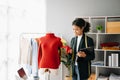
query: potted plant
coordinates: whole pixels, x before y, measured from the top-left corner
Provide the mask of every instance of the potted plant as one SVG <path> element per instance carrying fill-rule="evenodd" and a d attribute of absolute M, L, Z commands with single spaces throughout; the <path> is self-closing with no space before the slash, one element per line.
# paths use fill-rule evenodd
<path fill-rule="evenodd" d="M 72 62 L 71 55 L 70 54 L 72 53 L 66 53 L 66 51 L 67 46 L 65 46 L 66 48 L 62 48 L 62 49 L 61 53 L 62 51 L 61 57 L 61 61 L 65 66 L 66 67 L 68 72 L 65 77 L 65 80 L 72 80 L 71 72 Z"/>
<path fill-rule="evenodd" d="M 97 25 L 96 28 L 97 31 L 100 32 L 103 30 L 103 26 L 101 25 Z"/>
<path fill-rule="evenodd" d="M 72 73 L 71 69 L 72 65 L 72 53 L 69 51 L 71 50 L 69 46 L 67 44 L 66 40 L 62 39 L 64 40 L 62 40 L 63 46 L 61 49 L 61 62 L 64 64 L 68 71 L 68 74 L 66 74 L 65 79 L 66 80 L 72 80 L 71 71 Z"/>

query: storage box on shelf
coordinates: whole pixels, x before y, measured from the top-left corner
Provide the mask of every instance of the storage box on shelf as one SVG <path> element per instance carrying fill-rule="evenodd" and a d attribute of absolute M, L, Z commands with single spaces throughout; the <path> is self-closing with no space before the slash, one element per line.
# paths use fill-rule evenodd
<path fill-rule="evenodd" d="M 109 33 L 120 33 L 120 17 L 107 17 L 106 32 Z"/>

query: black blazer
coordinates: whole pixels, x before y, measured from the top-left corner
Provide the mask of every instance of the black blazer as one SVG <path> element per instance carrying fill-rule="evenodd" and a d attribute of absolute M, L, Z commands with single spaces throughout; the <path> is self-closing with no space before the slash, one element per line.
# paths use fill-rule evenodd
<path fill-rule="evenodd" d="M 92 61 L 95 57 L 94 50 L 94 44 L 93 39 L 87 36 L 86 35 L 87 39 L 87 43 L 88 47 L 92 47 L 93 49 L 89 51 L 85 51 L 86 55 L 86 57 L 84 58 L 78 57 L 77 62 L 78 62 L 78 66 L 80 75 L 80 78 L 85 79 L 86 79 L 90 76 L 91 70 L 91 59 Z M 71 40 L 71 41 L 70 45 L 73 51 L 73 57 L 72 72 L 72 76 L 76 75 L 75 74 L 74 71 L 75 73 L 75 67 L 74 66 L 75 64 L 76 52 L 77 54 L 76 49 L 77 41 L 77 37 L 73 37 Z M 80 49 L 85 48 L 86 48 L 85 39 L 85 34 L 84 34 L 81 39 L 81 41 L 79 45 L 78 51 L 80 51 Z"/>

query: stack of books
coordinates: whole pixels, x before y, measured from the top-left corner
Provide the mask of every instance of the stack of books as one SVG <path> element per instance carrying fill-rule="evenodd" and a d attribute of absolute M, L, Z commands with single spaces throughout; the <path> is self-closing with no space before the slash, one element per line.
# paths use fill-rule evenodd
<path fill-rule="evenodd" d="M 109 77 L 103 76 L 99 76 L 97 80 L 109 80 Z"/>
<path fill-rule="evenodd" d="M 120 80 L 120 75 L 117 75 L 113 73 L 111 73 L 109 77 L 109 80 Z"/>
<path fill-rule="evenodd" d="M 100 44 L 103 50 L 120 50 L 120 46 L 119 48 L 120 43 L 118 42 L 104 42 L 106 43 L 102 43 Z"/>

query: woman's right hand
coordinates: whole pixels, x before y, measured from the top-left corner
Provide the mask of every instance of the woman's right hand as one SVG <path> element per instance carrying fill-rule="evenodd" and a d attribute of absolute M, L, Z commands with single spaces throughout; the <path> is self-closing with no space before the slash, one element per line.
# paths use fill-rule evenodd
<path fill-rule="evenodd" d="M 87 57 L 86 56 L 85 52 L 81 51 L 80 50 L 77 54 L 77 56 L 85 58 L 83 57 Z"/>

